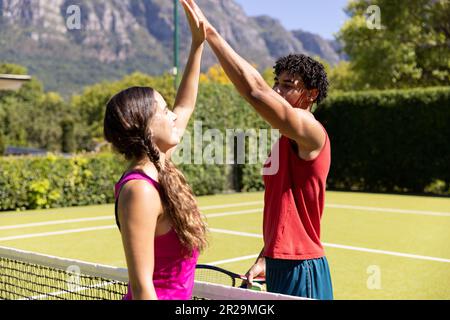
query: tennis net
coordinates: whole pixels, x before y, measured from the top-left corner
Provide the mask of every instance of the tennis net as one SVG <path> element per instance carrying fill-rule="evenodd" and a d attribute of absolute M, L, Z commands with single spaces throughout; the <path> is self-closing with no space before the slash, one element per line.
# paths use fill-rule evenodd
<path fill-rule="evenodd" d="M 4 247 L 0 247 L 0 299 L 13 300 L 121 300 L 127 291 L 128 274 L 127 269 L 73 260 Z M 193 300 L 303 300 L 301 298 L 229 287 L 222 284 L 195 281 Z"/>

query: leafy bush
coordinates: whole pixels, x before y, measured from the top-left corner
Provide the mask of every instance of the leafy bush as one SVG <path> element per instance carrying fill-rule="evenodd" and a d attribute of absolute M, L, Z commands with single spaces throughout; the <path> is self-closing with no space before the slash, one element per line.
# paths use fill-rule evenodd
<path fill-rule="evenodd" d="M 329 189 L 342 190 L 358 190 L 372 192 L 405 192 L 443 194 L 450 194 L 450 149 L 448 144 L 450 111 L 450 86 L 424 89 L 333 93 L 321 107 L 315 111 L 316 118 L 324 124 L 330 137 L 332 146 L 332 164 L 328 182 Z M 84 154 L 72 157 L 61 157 L 57 156 L 0 158 L 0 211 L 102 204 L 114 202 L 113 187 L 123 172 L 126 163 L 117 155 L 107 152 L 100 154 Z M 0 131 L 0 150 L 12 141 L 26 144 L 27 136 L 32 135 L 35 142 L 49 140 L 44 136 L 63 137 L 61 143 L 55 138 L 52 143 L 67 151 L 102 139 L 103 120 L 106 101 L 118 91 L 133 85 L 150 85 L 162 93 L 170 104 L 176 99 L 170 77 L 153 78 L 136 73 L 119 82 L 94 86 L 86 89 L 83 94 L 72 99 L 70 113 L 63 110 L 56 129 L 40 130 L 37 124 L 43 121 L 26 118 L 26 110 L 31 110 L 31 101 L 39 101 L 48 107 L 38 113 L 41 120 L 48 113 L 55 115 L 63 103 L 56 94 L 43 94 L 38 83 L 29 83 L 29 91 L 17 94 L 0 94 L 0 119 L 4 124 Z M 185 175 L 196 195 L 208 195 L 232 190 L 241 191 L 259 191 L 264 189 L 261 173 L 261 159 L 255 164 L 234 165 L 220 164 L 194 164 L 194 123 L 201 120 L 203 133 L 209 129 L 217 129 L 225 138 L 227 129 L 269 129 L 269 127 L 239 95 L 232 86 L 208 82 L 200 85 L 197 107 L 186 131 L 191 137 L 190 163 L 182 163 L 178 166 Z M 13 112 L 18 104 L 25 108 L 17 113 Z M 245 150 L 248 154 L 249 144 L 247 139 Z M 210 142 L 203 141 L 202 149 Z M 267 154 L 271 142 L 269 136 Z"/>
<path fill-rule="evenodd" d="M 98 155 L 81 155 L 70 158 L 60 157 L 52 155 L 45 157 L 22 157 L 0 158 L 0 207 L 1 211 L 63 207 L 110 203 L 114 201 L 113 187 L 115 182 L 119 179 L 124 166 L 123 162 L 115 156 L 110 154 L 102 154 Z"/>

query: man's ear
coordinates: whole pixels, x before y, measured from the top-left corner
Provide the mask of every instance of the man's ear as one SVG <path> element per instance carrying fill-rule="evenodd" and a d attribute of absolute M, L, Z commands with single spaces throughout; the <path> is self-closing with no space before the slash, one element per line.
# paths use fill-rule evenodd
<path fill-rule="evenodd" d="M 308 90 L 308 99 L 311 101 L 309 102 L 314 102 L 316 101 L 319 94 L 319 90 L 317 89 L 310 89 L 312 90 Z"/>

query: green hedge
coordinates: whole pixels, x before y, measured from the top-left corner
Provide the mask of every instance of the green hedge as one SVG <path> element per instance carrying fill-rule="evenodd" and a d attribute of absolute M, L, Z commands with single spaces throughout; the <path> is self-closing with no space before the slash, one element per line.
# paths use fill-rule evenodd
<path fill-rule="evenodd" d="M 200 93 L 196 111 L 188 129 L 192 130 L 192 121 L 202 121 L 204 125 L 204 130 L 212 128 L 220 130 L 225 137 L 226 129 L 231 129 L 235 130 L 240 129 L 244 130 L 251 129 L 255 129 L 258 135 L 260 129 L 269 129 L 268 124 L 249 106 L 232 85 L 205 84 L 200 86 Z M 225 184 L 222 191 L 232 190 L 241 191 L 260 191 L 264 189 L 261 175 L 262 163 L 257 164 L 233 165 L 223 165 L 219 166 L 220 170 L 226 175 Z M 250 140 L 246 139 L 246 156 L 248 155 L 249 141 Z M 209 170 L 217 170 L 216 166 L 210 166 Z M 270 146 L 266 149 L 270 152 Z M 270 145 L 270 136 L 268 142 Z M 193 170 L 196 170 L 194 165 Z"/>
<path fill-rule="evenodd" d="M 437 88 L 395 91 L 379 91 L 337 94 L 332 95 L 314 115 L 326 126 L 332 144 L 332 165 L 328 181 L 328 189 L 343 190 L 356 190 L 372 192 L 406 192 L 442 194 L 449 194 L 450 188 L 450 152 L 449 148 L 450 88 Z M 118 155 L 106 154 L 82 155 L 70 158 L 52 156 L 35 158 L 31 157 L 0 158 L 0 211 L 87 205 L 110 203 L 114 201 L 113 186 L 122 173 L 125 165 Z M 203 121 L 203 131 L 214 128 L 225 134 L 225 129 L 268 129 L 267 124 L 249 107 L 232 86 L 208 84 L 201 86 L 197 109 L 188 127 L 193 139 L 193 121 Z M 260 172 L 262 165 L 196 165 L 187 163 L 179 165 L 197 195 L 215 194 L 234 189 L 238 191 L 258 191 L 264 188 Z M 194 150 L 191 150 L 191 159 L 194 160 Z"/>
<path fill-rule="evenodd" d="M 113 188 L 115 182 L 119 178 L 124 165 L 117 157 L 109 154 L 101 154 L 99 155 L 89 155 L 66 158 L 50 155 L 46 157 L 22 157 L 0 158 L 0 206 L 0 210 L 18 210 L 63 207 L 112 203 L 114 199 Z"/>
<path fill-rule="evenodd" d="M 123 173 L 126 163 L 116 154 L 105 153 L 101 154 L 81 155 L 70 158 L 51 155 L 44 157 L 22 157 L 0 158 L 0 211 L 53 208 L 114 203 L 114 185 Z M 220 166 L 185 166 L 180 167 L 197 195 L 213 194 L 222 192 L 225 184 L 225 176 Z"/>
<path fill-rule="evenodd" d="M 232 85 L 225 85 L 214 83 L 205 83 L 200 84 L 198 100 L 196 110 L 187 129 L 193 134 L 193 126 L 195 121 L 203 121 L 203 131 L 210 129 L 217 129 L 225 135 L 225 129 L 245 129 L 249 128 L 260 129 L 268 129 L 268 126 L 244 100 Z M 118 82 L 95 85 L 85 89 L 82 95 L 72 98 L 72 105 L 79 115 L 82 123 L 86 123 L 88 128 L 86 142 L 78 141 L 79 146 L 90 145 L 89 138 L 97 141 L 102 139 L 102 133 L 105 105 L 111 96 L 121 90 L 132 85 L 151 85 L 162 94 L 169 104 L 173 104 L 175 97 L 171 79 L 164 77 L 158 79 L 135 73 Z M 197 194 L 208 194 L 231 190 L 255 191 L 263 189 L 262 180 L 259 174 L 261 168 L 261 164 L 255 165 L 237 166 L 183 165 L 179 166 L 186 172 L 199 172 L 190 176 L 190 181 Z"/>
<path fill-rule="evenodd" d="M 102 154 L 82 155 L 71 158 L 64 158 L 55 156 L 43 157 L 24 157 L 0 158 L 0 211 L 88 205 L 110 203 L 114 202 L 113 187 L 125 167 L 125 163 L 118 154 Z M 232 86 L 213 85 L 202 85 L 196 112 L 188 127 L 193 139 L 194 132 L 193 127 L 195 121 L 203 121 L 203 131 L 210 129 L 218 129 L 225 134 L 225 129 L 239 127 L 247 116 L 248 108 Z M 230 175 L 232 171 L 227 165 L 195 165 L 187 163 L 178 166 L 185 175 L 197 196 L 218 193 L 234 188 Z M 92 128 L 100 128 L 104 110 L 104 101 L 108 100 L 111 90 L 95 91 L 95 99 L 99 105 L 95 108 L 102 114 L 96 117 L 90 116 L 93 120 L 91 124 Z M 93 89 L 86 91 L 86 96 L 76 99 L 83 101 L 94 94 Z M 163 90 L 169 102 L 174 98 Z M 235 111 L 239 109 L 245 110 L 240 112 Z"/>
<path fill-rule="evenodd" d="M 330 97 L 320 109 L 315 112 L 316 117 L 323 123 L 329 134 L 332 145 L 332 166 L 328 181 L 329 188 L 341 190 L 357 190 L 375 192 L 399 192 L 448 194 L 450 190 L 450 172 L 449 168 L 450 158 L 450 86 L 424 89 L 377 91 L 336 94 Z"/>

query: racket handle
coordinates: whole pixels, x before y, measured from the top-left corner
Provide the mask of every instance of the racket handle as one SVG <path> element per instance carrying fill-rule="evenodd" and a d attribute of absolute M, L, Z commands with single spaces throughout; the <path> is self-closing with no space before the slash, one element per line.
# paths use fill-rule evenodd
<path fill-rule="evenodd" d="M 254 282 L 252 286 L 248 288 L 246 283 L 242 283 L 242 286 L 241 284 L 240 288 L 256 291 L 263 291 L 263 286 L 261 284 Z"/>

